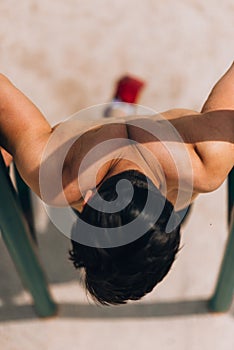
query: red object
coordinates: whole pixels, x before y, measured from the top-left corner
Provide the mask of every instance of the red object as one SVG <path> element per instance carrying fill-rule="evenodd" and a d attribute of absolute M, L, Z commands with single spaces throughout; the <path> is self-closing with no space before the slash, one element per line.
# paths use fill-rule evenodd
<path fill-rule="evenodd" d="M 116 95 L 115 93 L 115 98 L 127 103 L 135 103 L 137 99 L 139 93 L 145 84 L 144 82 L 138 79 L 129 76 L 125 76 L 119 80 L 117 84 Z"/>

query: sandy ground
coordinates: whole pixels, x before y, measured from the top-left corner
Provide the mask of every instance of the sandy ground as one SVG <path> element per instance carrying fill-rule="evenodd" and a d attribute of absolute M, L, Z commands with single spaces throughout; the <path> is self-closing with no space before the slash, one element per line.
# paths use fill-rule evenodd
<path fill-rule="evenodd" d="M 233 28 L 234 5 L 232 0 L 209 0 L 205 2 L 192 0 L 173 1 L 103 0 L 83 1 L 77 0 L 49 2 L 44 0 L 37 2 L 33 0 L 9 0 L 0 2 L 0 71 L 5 74 L 38 105 L 52 124 L 57 123 L 82 108 L 108 101 L 111 97 L 116 79 L 123 74 L 130 73 L 144 79 L 147 84 L 139 102 L 158 111 L 176 107 L 182 107 L 199 110 L 216 80 L 221 76 L 234 59 Z M 184 246 L 172 270 L 164 282 L 143 300 L 124 307 L 110 308 L 98 308 L 89 303 L 78 282 L 78 277 L 68 260 L 69 241 L 49 223 L 40 203 L 35 199 L 35 212 L 41 259 L 50 282 L 52 293 L 60 308 L 58 317 L 46 320 L 38 319 L 33 310 L 29 296 L 24 290 L 2 240 L 0 242 L 0 348 L 6 350 L 32 350 L 36 349 L 61 350 L 66 348 L 83 350 L 91 348 L 95 350 L 106 348 L 114 349 L 139 349 L 230 350 L 234 349 L 234 305 L 226 314 L 210 314 L 206 307 L 206 301 L 213 291 L 227 236 L 226 217 L 226 183 L 221 188 L 213 193 L 199 197 L 195 204 L 189 220 L 183 230 L 182 238 Z"/>

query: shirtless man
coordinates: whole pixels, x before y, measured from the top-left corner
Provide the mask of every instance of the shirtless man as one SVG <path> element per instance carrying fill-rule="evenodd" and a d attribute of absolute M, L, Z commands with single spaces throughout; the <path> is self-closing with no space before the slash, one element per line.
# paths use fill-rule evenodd
<path fill-rule="evenodd" d="M 56 177 L 59 166 L 60 142 L 65 145 L 78 131 L 78 124 L 71 120 L 52 128 L 38 109 L 4 76 L 0 74 L 0 144 L 5 161 L 9 163 L 12 156 L 20 174 L 32 190 L 50 204 L 63 205 L 63 197 L 75 209 L 80 218 L 96 227 L 110 228 L 117 227 L 121 229 L 142 212 L 151 188 L 154 198 L 154 205 L 141 218 L 141 222 L 147 223 L 148 229 L 134 241 L 124 245 L 104 246 L 84 245 L 74 236 L 72 240 L 71 260 L 77 268 L 83 268 L 85 272 L 85 284 L 88 291 L 95 300 L 102 304 L 119 304 L 138 299 L 153 289 L 156 284 L 162 280 L 169 270 L 178 251 L 180 239 L 179 222 L 170 232 L 166 232 L 166 226 L 171 214 L 190 204 L 186 199 L 178 204 L 179 184 L 182 175 L 182 192 L 189 193 L 192 184 L 191 201 L 200 193 L 213 191 L 221 185 L 234 165 L 234 63 L 213 88 L 200 113 L 184 109 L 174 109 L 160 114 L 166 120 L 160 120 L 154 115 L 143 120 L 147 127 L 140 128 L 136 117 L 136 123 L 110 121 L 106 124 L 90 128 L 75 141 L 67 152 L 62 168 L 61 181 L 63 186 L 62 197 L 58 190 L 46 196 L 39 185 L 39 175 L 42 162 L 42 156 L 48 142 L 55 133 L 59 135 L 44 161 L 48 169 L 47 189 Z M 131 182 L 134 192 L 131 202 L 126 209 L 113 214 L 104 212 L 101 204 L 96 208 L 97 198 L 101 196 L 105 201 L 116 201 L 116 186 L 121 179 L 126 179 Z M 113 140 L 113 146 L 93 164 L 89 163 L 83 172 L 82 191 L 76 178 L 82 161 L 89 151 L 109 140 Z M 151 221 L 157 204 L 164 202 L 164 207 L 155 223 Z M 148 129 L 157 124 L 157 134 L 163 137 L 152 136 Z M 188 155 L 190 166 L 185 165 L 184 154 L 181 150 L 181 144 Z M 183 143 L 167 129 L 168 125 L 178 134 Z M 98 169 L 95 184 L 91 174 Z"/>

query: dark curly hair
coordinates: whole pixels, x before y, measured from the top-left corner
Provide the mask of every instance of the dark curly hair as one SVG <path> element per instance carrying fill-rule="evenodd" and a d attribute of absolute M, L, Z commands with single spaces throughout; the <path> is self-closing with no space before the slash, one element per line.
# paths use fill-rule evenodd
<path fill-rule="evenodd" d="M 110 305 L 125 304 L 127 300 L 138 300 L 153 289 L 157 283 L 161 281 L 170 269 L 172 264 L 179 249 L 180 237 L 180 224 L 170 232 L 166 234 L 166 228 L 169 218 L 173 212 L 173 205 L 168 201 L 145 175 L 140 172 L 133 170 L 129 170 L 113 176 L 103 182 L 98 191 L 99 195 L 106 201 L 112 201 L 116 199 L 116 184 L 122 179 L 126 179 L 131 182 L 134 192 L 131 202 L 121 211 L 114 213 L 107 213 L 102 211 L 102 208 L 94 209 L 92 205 L 96 195 L 85 205 L 81 214 L 77 213 L 82 220 L 94 226 L 107 228 L 114 227 L 122 227 L 136 218 L 143 211 L 147 198 L 149 189 L 148 184 L 154 189 L 154 200 L 155 206 L 151 206 L 149 210 L 142 216 L 141 220 L 146 221 L 150 221 L 157 207 L 157 203 L 164 201 L 164 206 L 161 214 L 156 222 L 150 222 L 148 231 L 143 236 L 128 244 L 112 248 L 99 248 L 84 245 L 79 243 L 78 237 L 72 236 L 72 250 L 70 250 L 70 258 L 76 268 L 84 268 L 85 272 L 85 283 L 86 289 L 93 299 L 98 303 L 105 305 Z M 77 232 L 79 233 L 79 224 Z"/>

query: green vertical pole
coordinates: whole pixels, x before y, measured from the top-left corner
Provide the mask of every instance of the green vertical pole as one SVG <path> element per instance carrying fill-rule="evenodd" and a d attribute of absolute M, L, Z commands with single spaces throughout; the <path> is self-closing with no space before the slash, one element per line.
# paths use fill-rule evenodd
<path fill-rule="evenodd" d="M 229 226 L 230 230 L 225 252 L 222 263 L 215 291 L 212 297 L 209 301 L 209 307 L 211 311 L 220 312 L 227 311 L 232 303 L 234 290 L 234 215 L 231 215 L 233 209 L 234 187 L 234 174 L 233 170 L 229 175 L 228 182 L 228 214 Z"/>
<path fill-rule="evenodd" d="M 228 181 L 228 223 L 230 224 L 232 214 L 234 207 L 234 167 L 230 173 L 229 172 Z"/>
<path fill-rule="evenodd" d="M 47 317 L 56 314 L 56 305 L 53 301 L 48 290 L 46 280 L 41 266 L 40 265 L 35 244 L 30 236 L 27 225 L 13 191 L 12 185 L 1 155 L 0 156 L 0 225 L 2 233 L 2 236 L 21 278 L 24 285 L 30 292 L 34 300 L 34 304 L 37 314 L 41 317 Z"/>
<path fill-rule="evenodd" d="M 233 222 L 228 241 L 219 276 L 215 291 L 212 297 L 209 302 L 209 306 L 210 310 L 218 312 L 228 311 L 233 299 L 234 285 L 234 222 Z"/>
<path fill-rule="evenodd" d="M 36 237 L 36 235 L 34 225 L 34 221 L 32 207 L 31 195 L 29 187 L 28 187 L 22 179 L 15 165 L 14 166 L 14 171 L 16 183 L 18 194 L 19 201 L 22 208 L 23 213 L 29 227 L 29 230 L 32 237 L 35 242 L 37 242 Z"/>

